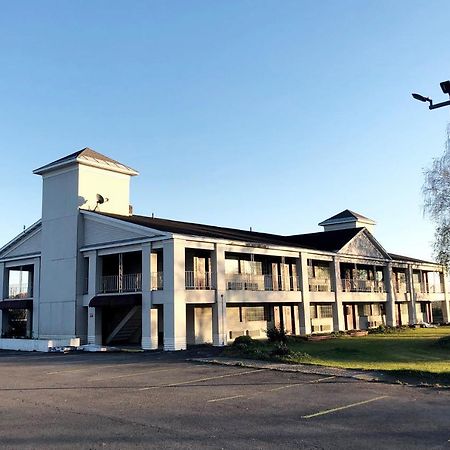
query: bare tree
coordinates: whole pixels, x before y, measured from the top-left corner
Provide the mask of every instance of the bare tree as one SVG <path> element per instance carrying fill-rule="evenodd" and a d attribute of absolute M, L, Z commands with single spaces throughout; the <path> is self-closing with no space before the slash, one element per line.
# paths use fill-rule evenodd
<path fill-rule="evenodd" d="M 444 152 L 440 157 L 433 159 L 431 167 L 424 170 L 425 180 L 422 189 L 424 197 L 424 211 L 431 219 L 435 225 L 434 253 L 438 262 L 450 266 L 450 123 L 447 127 L 447 133 Z"/>

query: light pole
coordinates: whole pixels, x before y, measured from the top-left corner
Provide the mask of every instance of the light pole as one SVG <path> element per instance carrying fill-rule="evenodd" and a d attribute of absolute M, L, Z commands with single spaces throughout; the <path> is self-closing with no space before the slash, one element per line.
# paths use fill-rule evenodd
<path fill-rule="evenodd" d="M 433 100 L 428 97 L 425 97 L 421 95 L 416 93 L 412 93 L 413 98 L 422 102 L 429 102 L 429 109 L 431 110 L 439 108 L 446 106 L 450 106 L 450 100 L 439 103 L 433 104 Z M 440 82 L 440 86 L 444 94 L 448 94 L 450 98 L 450 80 Z"/>

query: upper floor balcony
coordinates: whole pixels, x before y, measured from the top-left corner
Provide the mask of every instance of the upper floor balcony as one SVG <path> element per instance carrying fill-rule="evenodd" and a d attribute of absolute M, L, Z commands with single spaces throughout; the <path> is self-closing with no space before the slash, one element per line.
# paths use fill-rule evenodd
<path fill-rule="evenodd" d="M 300 284 L 298 276 L 283 276 L 279 275 L 277 276 L 266 274 L 268 275 L 236 274 L 226 274 L 226 285 L 228 290 L 239 290 L 262 291 L 300 291 Z"/>
<path fill-rule="evenodd" d="M 312 292 L 331 292 L 332 290 L 331 281 L 329 278 L 309 277 L 309 291 Z"/>
<path fill-rule="evenodd" d="M 416 282 L 412 285 L 414 286 L 414 290 L 416 293 L 431 294 L 437 294 L 444 293 L 444 287 L 442 284 L 438 284 L 418 283 Z"/>
<path fill-rule="evenodd" d="M 396 282 L 394 279 L 393 284 L 393 288 L 395 293 L 404 294 L 409 292 L 409 290 L 408 286 L 406 282 Z"/>
<path fill-rule="evenodd" d="M 372 280 L 347 279 L 346 279 L 341 279 L 342 287 L 342 291 L 345 292 L 375 293 L 385 293 L 386 291 L 384 281 Z"/>
<path fill-rule="evenodd" d="M 131 273 L 133 274 L 113 275 L 107 275 L 101 277 L 100 293 L 121 293 L 142 292 L 142 273 Z M 151 272 L 151 290 L 159 290 L 163 289 L 163 272 Z"/>
<path fill-rule="evenodd" d="M 189 290 L 208 290 L 215 289 L 212 282 L 211 272 L 185 271 L 185 288 Z"/>

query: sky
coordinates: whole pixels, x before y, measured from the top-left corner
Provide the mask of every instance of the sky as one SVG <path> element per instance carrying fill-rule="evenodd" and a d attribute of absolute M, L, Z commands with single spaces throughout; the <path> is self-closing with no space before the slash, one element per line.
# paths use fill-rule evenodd
<path fill-rule="evenodd" d="M 449 31 L 450 3 L 446 0 L 342 0 L 336 1 L 268 0 L 26 1 L 0 1 L 0 129 L 1 147 L 0 246 L 41 217 L 41 180 L 31 170 L 87 146 L 138 170 L 141 175 L 132 179 L 132 202 L 135 213 L 145 215 L 281 234 L 296 234 L 320 231 L 319 222 L 347 208 L 377 221 L 374 235 L 387 251 L 428 259 L 432 257 L 433 226 L 424 215 L 422 194 L 423 170 L 443 152 L 450 107 L 429 111 L 425 104 L 412 100 L 411 93 L 415 91 L 441 102 L 448 98 L 440 91 L 439 82 L 450 79 Z"/>

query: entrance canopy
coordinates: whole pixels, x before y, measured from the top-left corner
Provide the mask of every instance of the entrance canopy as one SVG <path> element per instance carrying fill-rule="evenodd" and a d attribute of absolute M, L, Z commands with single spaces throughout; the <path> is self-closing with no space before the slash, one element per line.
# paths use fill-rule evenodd
<path fill-rule="evenodd" d="M 33 308 L 33 300 L 29 299 L 22 299 L 18 300 L 5 300 L 0 302 L 0 310 L 17 309 L 27 309 L 32 310 Z"/>
<path fill-rule="evenodd" d="M 131 306 L 142 305 L 142 294 L 126 294 L 124 295 L 102 295 L 96 296 L 89 301 L 89 307 L 112 307 Z"/>

